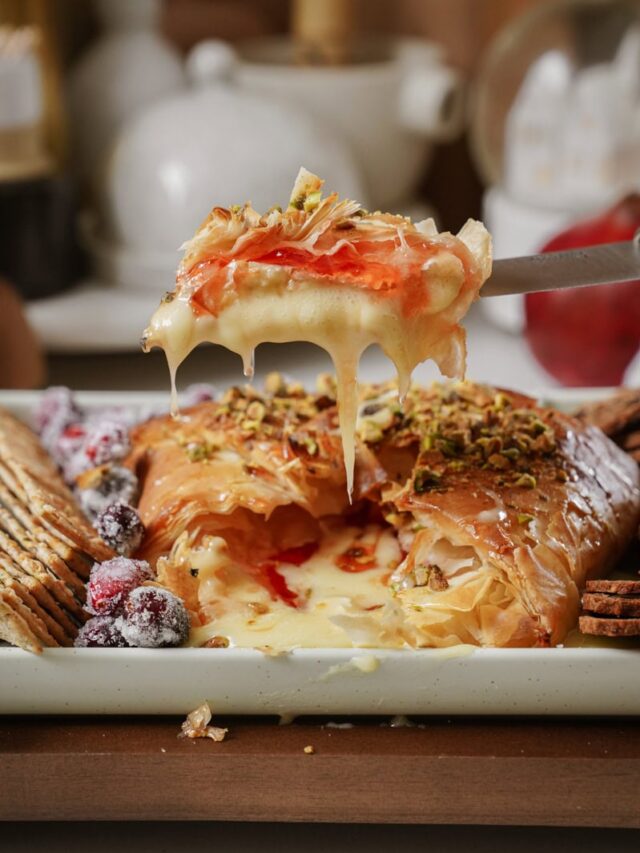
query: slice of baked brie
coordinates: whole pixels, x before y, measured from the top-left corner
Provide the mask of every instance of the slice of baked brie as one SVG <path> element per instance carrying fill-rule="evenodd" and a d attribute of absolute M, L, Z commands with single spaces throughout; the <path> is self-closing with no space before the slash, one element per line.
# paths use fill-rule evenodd
<path fill-rule="evenodd" d="M 251 388 L 229 390 L 221 399 L 185 410 L 179 419 L 161 417 L 134 428 L 130 463 L 141 480 L 140 513 L 147 532 L 138 555 L 156 564 L 161 582 L 183 597 L 193 614 L 192 645 L 232 645 L 280 651 L 298 647 L 440 647 L 460 644 L 503 647 L 557 645 L 577 623 L 580 591 L 588 579 L 606 576 L 636 533 L 640 516 L 640 475 L 636 463 L 599 431 L 522 395 L 471 383 L 412 387 L 402 408 L 391 385 L 361 387 L 358 408 L 353 505 L 348 503 L 340 454 L 336 400 L 330 380 L 314 395 L 274 378 L 264 395 Z"/>
<path fill-rule="evenodd" d="M 248 204 L 228 210 L 215 206 L 192 239 L 185 244 L 175 291 L 166 295 L 143 335 L 143 349 L 160 346 L 167 355 L 175 394 L 175 371 L 189 352 L 201 342 L 219 343 L 242 357 L 246 376 L 252 376 L 255 346 L 263 342 L 309 341 L 326 349 L 334 362 L 337 379 L 342 443 L 349 495 L 353 488 L 354 436 L 357 408 L 357 365 L 364 349 L 377 343 L 396 366 L 401 400 L 406 395 L 414 366 L 431 357 L 445 376 L 463 377 L 465 366 L 465 332 L 459 324 L 491 271 L 491 240 L 483 225 L 470 219 L 456 236 L 438 232 L 432 219 L 414 224 L 406 217 L 364 211 L 356 201 L 340 200 L 335 192 L 322 199 L 322 180 L 301 168 L 286 212 L 275 207 L 261 216 Z"/>

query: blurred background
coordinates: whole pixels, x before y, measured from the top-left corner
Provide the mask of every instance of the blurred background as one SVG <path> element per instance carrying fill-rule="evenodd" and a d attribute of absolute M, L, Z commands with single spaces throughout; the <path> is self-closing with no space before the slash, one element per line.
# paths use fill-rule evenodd
<path fill-rule="evenodd" d="M 259 210 L 285 201 L 300 164 L 325 177 L 327 186 L 372 208 L 436 218 L 439 228 L 457 231 L 469 216 L 483 219 L 493 234 L 497 258 L 627 239 L 640 227 L 640 43 L 640 2 L 631 0 L 181 0 L 0 0 L 0 387 L 37 387 L 46 383 L 105 389 L 168 387 L 163 354 L 141 355 L 137 340 L 163 292 L 172 287 L 180 246 L 214 204 L 229 206 L 250 199 Z M 468 319 L 470 377 L 531 391 L 552 385 L 597 386 L 640 383 L 640 286 L 639 282 L 570 292 L 481 300 Z M 276 367 L 303 379 L 331 366 L 325 354 L 307 345 L 261 346 L 257 359 L 258 375 Z M 180 371 L 179 382 L 238 382 L 242 371 L 234 355 L 206 347 L 194 353 Z M 360 375 L 367 380 L 387 378 L 393 372 L 378 351 L 366 352 Z M 436 378 L 432 365 L 419 368 L 418 379 Z"/>

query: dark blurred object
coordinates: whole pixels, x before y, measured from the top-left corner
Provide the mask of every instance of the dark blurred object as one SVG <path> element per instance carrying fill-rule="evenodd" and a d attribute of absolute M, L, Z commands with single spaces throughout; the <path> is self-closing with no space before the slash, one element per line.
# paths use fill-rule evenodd
<path fill-rule="evenodd" d="M 50 15 L 50 4 L 44 0 L 21 2 L 14 0 L 0 0 L 0 274 L 10 279 L 24 298 L 47 296 L 71 284 L 74 240 L 73 192 L 64 168 L 66 145 L 65 119 L 63 113 L 59 70 Z"/>
<path fill-rule="evenodd" d="M 526 319 L 526 337 L 536 358 L 549 373 L 566 386 L 612 386 L 621 384 L 626 369 L 640 348 L 640 281 L 529 295 L 525 299 Z M 555 237 L 544 246 L 542 251 L 557 251 L 631 239 L 640 225 L 640 195 L 629 196 L 600 216 L 577 224 Z"/>
<path fill-rule="evenodd" d="M 640 465 L 640 389 L 622 389 L 612 397 L 587 405 L 577 412 L 576 416 L 585 423 L 597 426 L 607 435 L 634 458 Z"/>
<path fill-rule="evenodd" d="M 323 0 L 322 4 L 314 0 L 292 0 L 292 34 L 295 45 L 296 58 L 302 64 L 311 64 L 330 65 L 346 63 L 351 59 L 351 54 L 355 22 L 353 0 Z"/>
<path fill-rule="evenodd" d="M 44 360 L 37 339 L 28 325 L 25 317 L 20 299 L 16 292 L 7 282 L 0 280 L 0 388 L 36 388 L 44 382 Z"/>

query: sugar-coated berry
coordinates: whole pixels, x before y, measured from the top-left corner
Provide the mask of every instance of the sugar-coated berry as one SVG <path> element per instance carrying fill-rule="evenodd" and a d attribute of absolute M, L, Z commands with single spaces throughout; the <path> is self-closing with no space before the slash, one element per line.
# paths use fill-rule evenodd
<path fill-rule="evenodd" d="M 194 383 L 187 387 L 181 396 L 181 402 L 184 407 L 194 406 L 200 403 L 214 400 L 217 395 L 216 389 L 212 385 L 205 383 Z"/>
<path fill-rule="evenodd" d="M 52 449 L 62 432 L 71 424 L 81 420 L 82 414 L 75 402 L 72 392 L 67 387 L 51 387 L 44 392 L 34 410 L 32 417 L 33 425 L 43 444 L 48 449 Z"/>
<path fill-rule="evenodd" d="M 130 444 L 128 427 L 120 421 L 108 420 L 101 420 L 90 428 L 82 450 L 92 466 L 98 466 L 108 463 L 120 461 L 127 455 L 130 449 Z"/>
<path fill-rule="evenodd" d="M 88 472 L 78 483 L 77 497 L 82 509 L 89 519 L 93 521 L 112 504 L 120 502 L 135 506 L 137 501 L 139 490 L 138 480 L 135 474 L 128 468 L 118 465 L 106 465 L 95 471 Z"/>
<path fill-rule="evenodd" d="M 155 648 L 181 645 L 188 639 L 190 625 L 190 618 L 182 600 L 165 588 L 148 586 L 134 589 L 126 599 L 123 615 L 119 618 L 118 623 L 123 635 L 129 644 L 136 647 Z"/>
<path fill-rule="evenodd" d="M 103 615 L 101 616 L 96 616 L 87 621 L 80 630 L 74 642 L 74 646 L 79 647 L 101 647 L 118 648 L 127 647 L 128 643 L 123 636 L 117 623 L 116 619 L 110 616 Z"/>
<path fill-rule="evenodd" d="M 102 540 L 120 555 L 129 556 L 135 552 L 142 542 L 144 531 L 144 526 L 135 508 L 119 500 L 105 509 L 94 522 L 94 526 Z"/>
<path fill-rule="evenodd" d="M 153 579 L 154 574 L 148 563 L 120 556 L 93 566 L 87 586 L 86 610 L 95 615 L 105 615 L 114 616 L 119 614 L 122 610 L 129 594 L 146 581 Z"/>

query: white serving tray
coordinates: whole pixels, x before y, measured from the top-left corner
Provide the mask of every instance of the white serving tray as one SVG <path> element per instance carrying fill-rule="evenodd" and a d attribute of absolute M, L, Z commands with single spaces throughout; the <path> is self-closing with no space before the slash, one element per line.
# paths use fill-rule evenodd
<path fill-rule="evenodd" d="M 276 657 L 245 649 L 48 649 L 40 656 L 0 645 L 0 714 L 186 714 L 207 699 L 216 714 L 276 714 L 285 719 L 302 714 L 343 715 L 437 714 L 450 715 L 640 715 L 640 650 L 613 648 L 481 649 L 465 646 L 447 649 L 401 650 L 340 649 L 298 650 Z M 140 392 L 125 394 L 86 392 L 77 395 L 82 405 L 166 405 L 166 394 Z M 565 409 L 607 394 L 601 389 L 537 394 L 546 401 Z M 35 392 L 0 392 L 0 405 L 26 418 L 39 395 Z"/>

